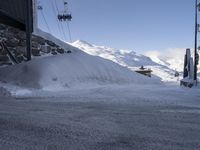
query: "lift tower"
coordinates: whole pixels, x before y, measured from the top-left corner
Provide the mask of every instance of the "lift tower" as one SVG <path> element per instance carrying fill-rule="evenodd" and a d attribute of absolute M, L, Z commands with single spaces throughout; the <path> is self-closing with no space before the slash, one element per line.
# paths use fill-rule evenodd
<path fill-rule="evenodd" d="M 199 0 L 195 0 L 195 38 L 194 53 L 194 79 L 196 86 L 197 84 L 197 80 L 198 82 L 197 75 L 197 70 L 198 70 L 197 68 L 199 60 L 199 56 L 197 51 L 197 47 L 198 33 L 200 28 L 200 24 L 198 24 L 198 11 L 200 11 L 200 3 L 197 1 Z"/>

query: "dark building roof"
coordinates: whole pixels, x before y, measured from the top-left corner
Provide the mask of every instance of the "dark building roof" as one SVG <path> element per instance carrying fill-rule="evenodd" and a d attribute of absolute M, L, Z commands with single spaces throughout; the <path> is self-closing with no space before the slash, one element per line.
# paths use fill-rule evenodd
<path fill-rule="evenodd" d="M 28 0 L 0 0 L 0 23 L 2 23 L 8 25 L 13 26 L 22 30 L 25 30 L 26 26 L 26 16 Z M 29 8 L 32 8 L 32 0 L 31 1 L 31 7 Z M 31 14 L 31 19 L 32 20 L 33 20 L 32 17 L 33 18 Z"/>

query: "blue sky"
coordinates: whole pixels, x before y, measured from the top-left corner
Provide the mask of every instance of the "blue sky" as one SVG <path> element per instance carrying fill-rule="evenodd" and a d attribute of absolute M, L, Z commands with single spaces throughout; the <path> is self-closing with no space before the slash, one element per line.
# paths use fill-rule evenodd
<path fill-rule="evenodd" d="M 87 41 L 93 44 L 102 45 L 122 49 L 131 49 L 139 52 L 143 52 L 153 50 L 163 51 L 169 48 L 185 48 L 189 47 L 193 48 L 194 22 L 194 0 L 125 0 L 121 1 L 117 0 L 68 0 L 70 10 L 73 16 L 73 19 L 70 23 L 70 27 L 73 41 L 78 39 Z M 55 0 L 40 0 L 40 3 L 43 7 L 43 12 L 52 34 L 63 39 L 64 35 L 59 30 L 56 18 L 56 10 L 53 9 L 52 5 L 53 3 L 55 8 Z M 39 27 L 47 32 L 48 30 L 40 12 L 39 15 Z M 63 0 L 56 0 L 59 11 L 63 11 Z M 69 41 L 67 28 L 67 24 L 62 24 L 67 36 L 67 40 Z"/>

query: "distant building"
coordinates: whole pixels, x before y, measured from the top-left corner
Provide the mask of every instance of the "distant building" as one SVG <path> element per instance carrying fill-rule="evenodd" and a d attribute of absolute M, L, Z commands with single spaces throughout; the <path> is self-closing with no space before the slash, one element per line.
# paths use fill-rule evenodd
<path fill-rule="evenodd" d="M 151 77 L 151 73 L 154 72 L 150 69 L 144 68 L 144 66 L 141 66 L 138 71 L 137 69 L 135 72 L 142 74 L 146 76 Z"/>

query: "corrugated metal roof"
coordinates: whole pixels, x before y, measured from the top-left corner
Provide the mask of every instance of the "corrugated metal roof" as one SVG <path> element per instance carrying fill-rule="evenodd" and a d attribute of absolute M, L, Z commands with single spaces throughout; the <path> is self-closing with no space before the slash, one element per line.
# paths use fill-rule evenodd
<path fill-rule="evenodd" d="M 0 0 L 0 11 L 12 18 L 18 21 L 18 22 L 25 23 L 25 21 L 26 15 L 25 17 L 26 11 L 26 0 Z"/>
<path fill-rule="evenodd" d="M 1 23 L 13 26 L 24 30 L 25 29 L 26 19 L 27 8 L 28 0 L 0 0 L 0 23 Z M 30 16 L 31 20 L 33 20 L 32 15 Z M 31 2 L 30 4 L 32 5 L 32 0 L 30 0 Z M 29 7 L 32 8 L 32 7 L 33 6 Z"/>

